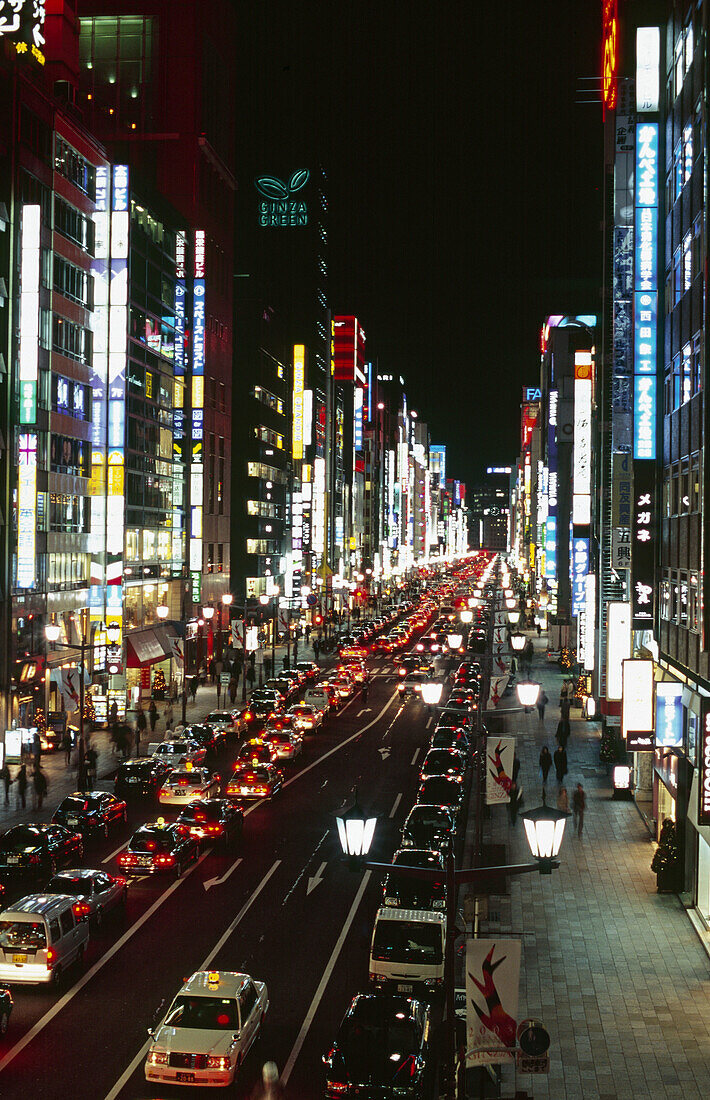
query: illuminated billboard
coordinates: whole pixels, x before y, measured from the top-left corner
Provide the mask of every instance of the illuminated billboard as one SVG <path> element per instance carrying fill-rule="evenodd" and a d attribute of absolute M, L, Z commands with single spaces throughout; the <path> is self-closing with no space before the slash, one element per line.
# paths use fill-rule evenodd
<path fill-rule="evenodd" d="M 579 351 L 575 353 L 574 382 L 573 493 L 573 525 L 589 525 L 591 518 L 592 451 L 592 401 L 593 395 L 592 366 L 592 357 L 590 351 Z"/>
<path fill-rule="evenodd" d="M 660 27 L 637 27 L 636 34 L 636 107 L 637 113 L 655 113 L 659 111 L 660 88 Z"/>
<path fill-rule="evenodd" d="M 17 587 L 23 589 L 34 588 L 36 583 L 37 482 L 37 434 L 32 433 L 19 435 L 17 461 L 18 469 L 17 509 Z"/>
<path fill-rule="evenodd" d="M 0 0 L 0 39 L 13 43 L 17 54 L 32 56 L 39 64 L 44 65 L 46 60 L 44 52 L 45 40 L 44 28 L 45 20 L 45 0 Z"/>
<path fill-rule="evenodd" d="M 683 684 L 673 681 L 657 682 L 656 689 L 656 746 L 665 748 L 682 747 L 683 741 Z"/>
<path fill-rule="evenodd" d="M 634 459 L 656 459 L 656 366 L 658 335 L 657 305 L 658 301 L 658 217 L 659 195 L 659 124 L 655 122 L 643 122 L 636 125 L 634 274 Z"/>
<path fill-rule="evenodd" d="M 20 305 L 19 379 L 20 391 L 19 423 L 24 424 L 34 424 L 36 420 L 39 352 L 39 311 L 41 210 L 39 205 L 25 205 L 22 209 L 22 221 L 20 263 L 21 282 Z"/>
<path fill-rule="evenodd" d="M 624 660 L 622 667 L 622 703 L 621 724 L 622 736 L 626 740 L 629 751 L 651 751 L 654 747 L 654 690 L 653 659 L 632 659 Z"/>
<path fill-rule="evenodd" d="M 296 344 L 293 351 L 292 432 L 292 453 L 294 460 L 301 461 L 304 455 L 304 392 L 305 370 L 305 348 L 303 344 Z"/>
<path fill-rule="evenodd" d="M 606 668 L 606 696 L 608 700 L 620 701 L 622 697 L 622 663 L 631 657 L 631 607 L 629 603 L 617 602 L 610 602 L 607 606 L 607 645 Z"/>

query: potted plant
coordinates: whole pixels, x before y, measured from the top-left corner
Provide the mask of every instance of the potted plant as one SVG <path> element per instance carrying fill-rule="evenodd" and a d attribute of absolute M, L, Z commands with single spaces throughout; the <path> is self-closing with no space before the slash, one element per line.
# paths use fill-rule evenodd
<path fill-rule="evenodd" d="M 675 892 L 679 889 L 680 856 L 675 824 L 671 818 L 666 818 L 662 823 L 658 846 L 651 863 L 651 870 L 657 875 L 657 889 L 658 893 Z"/>

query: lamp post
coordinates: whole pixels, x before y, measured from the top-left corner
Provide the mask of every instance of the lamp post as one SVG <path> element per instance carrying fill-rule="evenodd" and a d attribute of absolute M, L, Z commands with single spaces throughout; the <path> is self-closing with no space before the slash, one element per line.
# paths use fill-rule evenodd
<path fill-rule="evenodd" d="M 428 708 L 429 715 L 432 713 L 432 708 L 438 705 L 441 699 L 443 688 L 442 681 L 423 681 L 421 685 L 421 696 L 422 700 Z"/>
<path fill-rule="evenodd" d="M 510 646 L 514 653 L 521 653 L 525 646 L 526 640 L 525 636 L 521 633 L 513 633 L 510 638 Z"/>
<path fill-rule="evenodd" d="M 223 638 L 222 615 L 222 607 L 226 608 L 227 618 L 227 624 L 229 627 L 229 609 L 233 601 L 233 595 L 230 593 L 224 593 L 221 598 L 219 621 L 219 638 L 220 642 L 219 651 L 220 660 L 223 652 Z"/>
<path fill-rule="evenodd" d="M 456 1093 L 455 974 L 456 895 L 458 886 L 492 875 L 510 876 L 536 872 L 546 875 L 559 866 L 558 856 L 564 833 L 565 822 L 569 814 L 546 806 L 542 806 L 522 814 L 527 838 L 533 859 L 530 863 L 456 869 L 453 848 L 448 846 L 445 862 L 446 902 L 446 930 L 444 970 L 445 1020 L 445 1063 L 448 1069 L 446 1100 L 454 1100 Z M 356 789 L 353 804 L 344 812 L 336 816 L 339 837 L 343 853 L 352 869 L 365 868 L 389 875 L 413 878 L 431 882 L 441 882 L 441 869 L 425 868 L 366 861 L 375 833 L 376 819 L 365 815 L 358 803 Z"/>
<path fill-rule="evenodd" d="M 514 627 L 518 625 L 520 618 L 520 611 L 516 609 L 513 609 L 508 611 L 508 617 L 510 624 Z"/>

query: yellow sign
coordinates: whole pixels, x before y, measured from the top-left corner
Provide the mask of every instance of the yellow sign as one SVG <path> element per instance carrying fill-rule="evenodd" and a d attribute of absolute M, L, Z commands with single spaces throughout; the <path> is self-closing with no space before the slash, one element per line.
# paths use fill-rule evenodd
<path fill-rule="evenodd" d="M 305 375 L 305 346 L 297 343 L 294 347 L 293 386 L 293 410 L 292 433 L 292 455 L 294 460 L 302 461 L 304 452 L 303 440 L 304 418 L 303 399 Z"/>

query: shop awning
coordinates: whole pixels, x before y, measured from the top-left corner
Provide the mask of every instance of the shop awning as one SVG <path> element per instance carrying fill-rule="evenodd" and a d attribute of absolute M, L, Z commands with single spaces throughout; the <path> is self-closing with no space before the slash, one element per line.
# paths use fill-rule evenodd
<path fill-rule="evenodd" d="M 152 629 L 147 629 L 127 634 L 126 661 L 127 667 L 134 668 L 147 666 L 166 659 L 165 651 L 156 631 Z"/>

